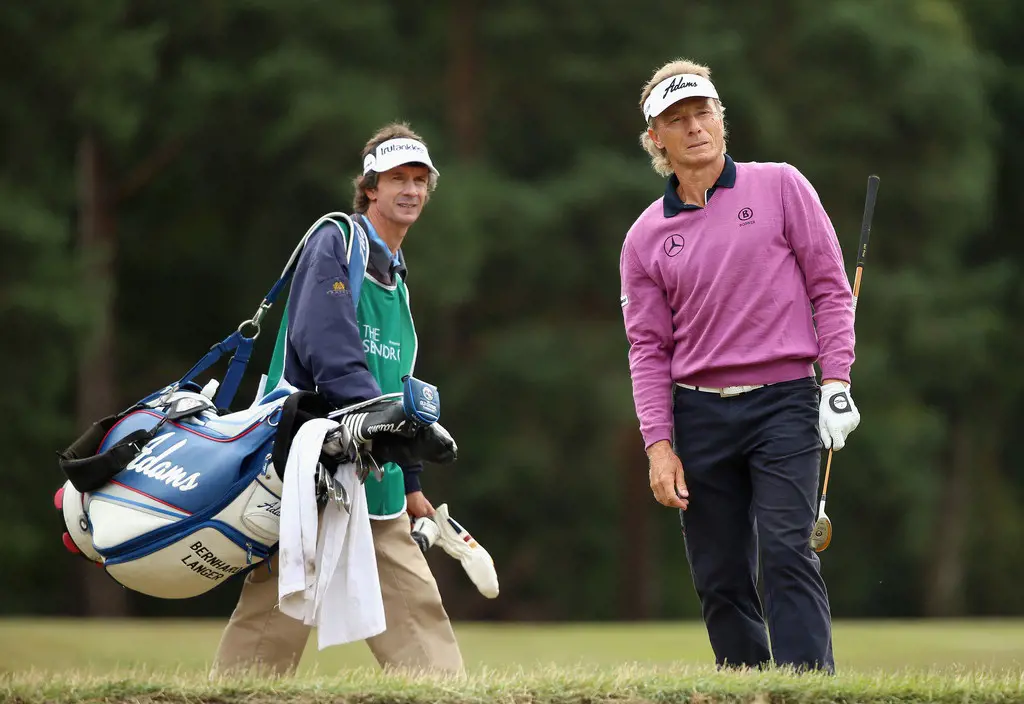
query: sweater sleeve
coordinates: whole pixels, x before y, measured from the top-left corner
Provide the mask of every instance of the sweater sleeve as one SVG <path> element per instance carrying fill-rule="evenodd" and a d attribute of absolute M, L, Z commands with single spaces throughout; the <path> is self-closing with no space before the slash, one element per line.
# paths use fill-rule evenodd
<path fill-rule="evenodd" d="M 833 226 L 815 190 L 806 177 L 788 163 L 782 173 L 782 192 L 785 217 L 785 234 L 803 274 L 807 292 L 813 307 L 819 347 L 818 361 L 823 379 L 837 379 L 849 383 L 854 356 L 855 337 L 852 292 L 845 270 L 842 252 Z"/>
<path fill-rule="evenodd" d="M 671 356 L 673 345 L 672 314 L 664 292 L 643 268 L 631 244 L 627 239 L 623 247 L 620 258 L 621 304 L 627 340 L 630 346 L 628 356 L 634 403 L 646 449 L 658 441 L 672 439 L 672 397 Z"/>

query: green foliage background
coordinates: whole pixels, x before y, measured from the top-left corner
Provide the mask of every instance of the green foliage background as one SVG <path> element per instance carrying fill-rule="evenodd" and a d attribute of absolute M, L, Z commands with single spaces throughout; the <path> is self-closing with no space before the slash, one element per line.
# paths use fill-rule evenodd
<path fill-rule="evenodd" d="M 425 488 L 435 505 L 444 502 L 497 559 L 502 598 L 482 600 L 453 561 L 431 556 L 450 612 L 455 618 L 571 620 L 690 617 L 698 614 L 675 516 L 652 501 L 631 399 L 616 266 L 624 231 L 663 188 L 638 144 L 640 87 L 661 63 L 681 55 L 709 64 L 727 107 L 730 153 L 738 160 L 792 162 L 813 181 L 840 234 L 851 276 L 867 174 L 880 174 L 881 188 L 858 314 L 854 392 L 864 422 L 835 463 L 828 510 L 837 533 L 822 562 L 837 617 L 1024 614 L 1024 565 L 1009 548 L 1024 541 L 1024 465 L 1012 439 L 1024 391 L 1021 270 L 1024 169 L 1022 5 L 1011 0 L 793 0 L 647 4 L 525 0 L 504 6 L 449 0 L 429 4 L 204 0 L 197 3 L 56 0 L 0 4 L 0 366 L 7 373 L 0 395 L 6 488 L 0 497 L 8 538 L 0 543 L 0 613 L 95 613 L 106 598 L 93 573 L 64 552 L 50 497 L 62 480 L 54 455 L 83 430 L 81 384 L 101 379 L 90 358 L 109 363 L 110 413 L 176 377 L 252 312 L 306 228 L 325 211 L 349 208 L 361 144 L 382 122 L 405 119 L 426 138 L 442 174 L 437 190 L 406 246 L 421 347 L 417 374 L 442 388 L 445 424 L 460 442 L 461 460 L 452 468 L 429 468 Z M 122 595 L 118 610 L 141 615 L 227 614 L 238 591 L 237 584 L 183 604 Z M 106 239 L 85 239 L 84 154 L 94 154 Z M 274 341 L 264 336 L 239 398 L 250 398 Z"/>

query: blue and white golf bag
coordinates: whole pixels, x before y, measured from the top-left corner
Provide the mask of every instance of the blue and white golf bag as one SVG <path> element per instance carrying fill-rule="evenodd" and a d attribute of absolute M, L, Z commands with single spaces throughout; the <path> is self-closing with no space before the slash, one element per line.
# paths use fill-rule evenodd
<path fill-rule="evenodd" d="M 102 564 L 113 578 L 130 589 L 161 598 L 185 598 L 202 594 L 233 575 L 244 572 L 269 557 L 277 541 L 282 481 L 272 457 L 285 401 L 294 395 L 286 388 L 279 395 L 242 412 L 220 415 L 209 398 L 194 391 L 177 391 L 152 406 L 144 405 L 114 419 L 92 456 L 63 462 L 69 480 L 58 493 L 57 503 L 63 514 L 68 531 L 64 539 L 88 558 Z M 94 479 L 77 469 L 90 459 L 108 465 L 108 469 Z M 178 418 L 174 412 L 182 403 L 195 403 L 196 412 Z"/>
<path fill-rule="evenodd" d="M 335 419 L 339 425 L 325 438 L 317 474 L 317 496 L 327 501 L 337 466 L 355 464 L 364 482 L 372 468 L 389 461 L 407 462 L 415 459 L 443 463 L 455 460 L 457 445 L 438 422 L 439 398 L 436 387 L 407 377 L 404 392 L 334 410 L 320 394 L 296 389 L 283 380 L 269 390 L 261 388 L 250 408 L 227 413 L 260 330 L 260 321 L 289 280 L 308 237 L 325 221 L 344 222 L 352 236 L 347 238 L 351 277 L 361 280 L 368 248 L 351 244 L 364 235 L 345 214 L 333 213 L 317 221 L 306 234 L 255 315 L 212 349 L 183 377 L 121 412 L 98 421 L 59 456 L 67 481 L 54 498 L 67 530 L 63 537 L 66 548 L 102 565 L 109 575 L 128 589 L 159 598 L 178 599 L 195 597 L 259 565 L 275 552 L 278 540 L 283 476 L 292 439 L 302 423 L 314 417 Z M 229 352 L 234 352 L 222 384 L 212 381 L 202 388 L 193 380 Z M 241 334 L 247 326 L 255 330 L 251 338 Z"/>

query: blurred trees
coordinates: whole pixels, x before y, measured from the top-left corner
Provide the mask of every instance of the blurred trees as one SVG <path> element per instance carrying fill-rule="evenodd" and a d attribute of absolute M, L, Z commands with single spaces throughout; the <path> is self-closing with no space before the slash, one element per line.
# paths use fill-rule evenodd
<path fill-rule="evenodd" d="M 721 6 L 677 3 L 642 14 L 624 2 L 522 2 L 495 10 L 462 0 L 426 4 L 208 1 L 198 4 L 58 1 L 38 7 L 0 6 L 0 120 L 6 157 L 0 167 L 0 317 L 7 382 L 0 396 L 10 489 L 0 500 L 14 537 L 0 546 L 8 577 L 1 581 L 3 612 L 117 612 L 190 615 L 227 613 L 238 591 L 235 584 L 188 603 L 159 602 L 96 583 L 62 547 L 50 497 L 62 481 L 54 457 L 92 418 L 116 410 L 180 374 L 255 308 L 304 230 L 324 211 L 349 208 L 360 146 L 381 123 L 402 118 L 427 139 L 441 173 L 439 186 L 406 247 L 421 347 L 416 374 L 439 385 L 462 458 L 454 468 L 428 468 L 426 494 L 450 509 L 495 556 L 503 586 L 498 601 L 482 600 L 453 560 L 430 555 L 451 612 L 457 618 L 548 619 L 697 616 L 676 516 L 652 502 L 633 410 L 618 299 L 618 253 L 626 228 L 664 188 L 639 147 L 641 85 L 662 62 L 683 55 L 710 64 L 726 105 L 731 153 L 739 160 L 789 161 L 811 178 L 840 233 L 851 275 L 867 174 L 882 178 L 858 315 L 854 389 L 864 423 L 835 462 L 829 509 L 837 535 L 822 560 L 836 616 L 902 616 L 1024 612 L 1024 567 L 1006 559 L 1003 544 L 1024 538 L 1024 465 L 1012 451 L 1013 411 L 1022 397 L 1021 278 L 1024 246 L 1011 234 L 1020 214 L 1024 56 L 1013 31 L 1024 17 L 1011 1 L 979 3 L 948 0 L 789 0 Z M 249 399 L 274 341 L 262 336 L 239 399 Z"/>

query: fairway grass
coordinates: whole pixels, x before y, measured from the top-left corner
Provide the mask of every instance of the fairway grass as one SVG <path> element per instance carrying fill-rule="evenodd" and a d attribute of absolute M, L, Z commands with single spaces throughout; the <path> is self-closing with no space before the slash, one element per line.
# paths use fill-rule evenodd
<path fill-rule="evenodd" d="M 317 651 L 313 633 L 296 677 L 278 680 L 238 679 L 211 681 L 206 675 L 224 623 L 217 621 L 118 620 L 0 620 L 0 700 L 22 704 L 78 702 L 139 702 L 257 704 L 276 702 L 561 702 L 565 704 L 605 702 L 732 701 L 787 702 L 925 702 L 1024 701 L 1024 621 L 838 622 L 834 632 L 838 676 L 798 675 L 779 670 L 764 672 L 715 672 L 705 630 L 700 622 L 670 623 L 561 625 L 455 623 L 468 674 L 458 681 L 380 673 L 363 642 Z"/>
<path fill-rule="evenodd" d="M 46 672 L 131 670 L 143 668 L 151 672 L 205 672 L 216 650 L 224 621 L 142 620 L 0 619 L 0 674 L 33 669 Z M 649 666 L 699 666 L 714 662 L 706 632 L 701 622 L 662 622 L 626 624 L 454 624 L 468 670 L 546 667 L 613 667 L 626 664 Z M 837 622 L 834 626 L 834 646 L 838 671 L 843 672 L 974 670 L 1019 672 L 1024 665 L 1024 621 L 995 621 Z M 298 674 L 328 674 L 356 667 L 372 668 L 375 663 L 366 645 L 360 642 L 317 651 L 314 631 L 305 651 Z"/>

